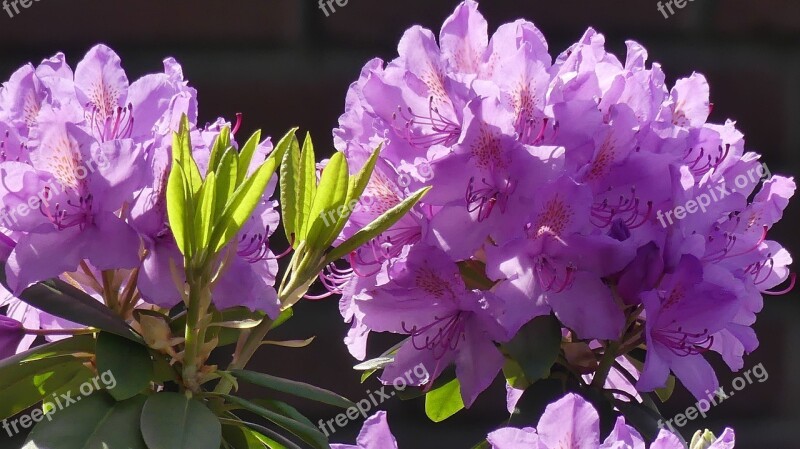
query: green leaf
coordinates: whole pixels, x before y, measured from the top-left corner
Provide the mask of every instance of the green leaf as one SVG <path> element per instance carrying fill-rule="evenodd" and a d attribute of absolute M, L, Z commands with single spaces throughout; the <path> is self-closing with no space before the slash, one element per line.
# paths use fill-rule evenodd
<path fill-rule="evenodd" d="M 656 389 L 655 392 L 661 401 L 663 403 L 667 402 L 670 398 L 675 390 L 676 384 L 676 380 L 674 375 L 669 375 L 668 377 L 666 386 L 664 388 Z"/>
<path fill-rule="evenodd" d="M 431 391 L 426 394 L 425 405 L 426 415 L 434 422 L 441 422 L 456 414 L 464 408 L 460 384 L 457 378 L 442 386 Z"/>
<path fill-rule="evenodd" d="M 221 312 L 221 318 L 222 322 L 233 322 L 260 321 L 264 319 L 265 315 L 264 313 L 258 311 L 254 312 L 244 307 L 225 310 Z M 222 327 L 217 336 L 219 339 L 219 346 L 223 346 L 236 343 L 241 333 L 240 329 L 228 328 Z"/>
<path fill-rule="evenodd" d="M 90 355 L 95 353 L 95 340 L 93 336 L 87 335 L 77 336 L 35 347 L 24 352 L 2 360 L 0 360 L 0 386 L 7 377 L 7 370 L 14 370 L 26 363 L 69 355 L 83 354 Z"/>
<path fill-rule="evenodd" d="M 230 128 L 229 126 L 224 126 L 217 137 L 215 139 L 209 159 L 207 174 L 212 172 L 216 172 L 225 152 L 231 149 Z"/>
<path fill-rule="evenodd" d="M 179 131 L 173 134 L 173 145 L 172 149 L 173 163 L 173 170 L 175 166 L 182 167 L 185 180 L 186 191 L 191 193 L 193 197 L 200 190 L 202 183 L 202 178 L 198 167 L 193 156 L 191 138 L 190 134 L 191 126 L 185 113 L 181 120 Z"/>
<path fill-rule="evenodd" d="M 70 321 L 116 334 L 134 341 L 141 341 L 140 337 L 130 328 L 126 322 L 101 303 L 81 290 L 59 279 L 53 279 L 30 286 L 16 297 L 28 304 L 48 313 Z M 5 264 L 0 261 L 0 282 L 7 288 L 5 269 Z"/>
<path fill-rule="evenodd" d="M 267 447 L 255 434 L 255 432 L 245 427 L 225 424 L 222 428 L 222 433 L 224 441 L 230 445 L 235 449 L 263 449 Z"/>
<path fill-rule="evenodd" d="M 205 180 L 199 193 L 198 206 L 195 212 L 194 221 L 194 232 L 196 240 L 195 245 L 197 251 L 205 251 L 208 247 L 211 238 L 212 230 L 212 224 L 214 221 L 216 193 L 216 174 L 212 171 Z"/>
<path fill-rule="evenodd" d="M 283 402 L 269 399 L 256 399 L 251 402 L 272 411 L 283 415 L 294 420 L 308 425 L 315 428 L 315 425 L 295 408 Z"/>
<path fill-rule="evenodd" d="M 110 372 L 116 381 L 116 386 L 108 392 L 118 401 L 130 399 L 149 387 L 154 375 L 153 362 L 146 347 L 114 335 L 102 332 L 97 337 L 97 368 L 100 373 Z"/>
<path fill-rule="evenodd" d="M 94 374 L 82 364 L 87 358 L 77 358 L 72 356 L 82 354 L 87 357 L 95 352 L 95 341 L 92 336 L 86 335 L 67 339 L 37 347 L 0 361 L 0 420 L 12 416 L 43 400 L 53 393 L 64 392 L 63 389 L 75 383 L 82 383 Z"/>
<path fill-rule="evenodd" d="M 416 192 L 394 207 L 360 230 L 349 239 L 331 251 L 326 258 L 325 265 L 340 259 L 346 256 L 374 238 L 392 226 L 414 207 L 430 189 L 430 187 L 426 187 Z"/>
<path fill-rule="evenodd" d="M 346 213 L 341 215 L 333 233 L 334 237 L 338 237 L 345 225 L 352 214 L 356 204 L 360 201 L 362 195 L 368 185 L 382 149 L 382 145 L 375 150 L 358 173 L 349 179 L 349 186 L 347 196 L 344 203 L 347 206 Z"/>
<path fill-rule="evenodd" d="M 221 425 L 216 416 L 201 402 L 177 393 L 158 393 L 148 398 L 141 415 L 141 432 L 149 449 L 219 449 L 222 440 Z"/>
<path fill-rule="evenodd" d="M 303 196 L 300 166 L 300 148 L 295 133 L 284 137 L 279 146 L 286 146 L 280 169 L 280 174 L 282 221 L 288 241 L 294 244 L 295 249 L 301 240 L 299 232 L 302 227 L 301 217 L 303 208 L 301 203 Z"/>
<path fill-rule="evenodd" d="M 293 309 L 287 309 L 282 311 L 276 320 L 275 320 L 270 329 L 271 330 L 277 329 L 279 327 L 289 320 L 293 315 Z"/>
<path fill-rule="evenodd" d="M 235 370 L 230 373 L 239 379 L 248 383 L 299 397 L 345 409 L 355 406 L 355 403 L 342 396 L 330 391 L 311 385 L 291 380 L 254 372 L 241 370 Z"/>
<path fill-rule="evenodd" d="M 33 429 L 22 449 L 47 449 L 51 448 L 66 449 L 148 449 L 139 430 L 139 422 L 146 397 L 140 396 L 119 403 L 103 392 L 98 392 L 50 415 L 51 421 L 46 418 Z"/>
<path fill-rule="evenodd" d="M 79 380 L 84 381 L 92 377 L 91 371 L 83 365 L 83 361 L 70 356 L 60 356 L 34 361 L 20 365 L 17 370 L 4 370 L 2 382 L 0 389 L 0 418 L 8 418 L 42 401 L 53 400 L 52 394 L 60 390 L 65 386 Z"/>
<path fill-rule="evenodd" d="M 497 282 L 490 280 L 486 274 L 486 265 L 484 262 L 476 260 L 467 260 L 465 261 L 458 262 L 460 273 L 468 289 L 475 289 L 489 291 Z"/>
<path fill-rule="evenodd" d="M 180 167 L 174 165 L 169 176 L 167 186 L 167 208 L 169 225 L 179 249 L 184 256 L 191 256 L 191 234 L 189 226 L 189 207 L 192 200 L 187 194 L 185 188 L 186 183 L 184 178 L 183 171 Z"/>
<path fill-rule="evenodd" d="M 222 216 L 215 226 L 210 245 L 213 254 L 217 254 L 241 229 L 250 218 L 257 206 L 262 201 L 265 190 L 276 168 L 275 160 L 269 159 L 260 166 L 255 173 L 238 188 Z"/>
<path fill-rule="evenodd" d="M 299 128 L 296 127 L 289 130 L 285 136 L 276 144 L 273 150 L 268 157 L 274 159 L 278 163 L 282 163 L 285 155 L 289 150 L 290 147 L 294 145 L 298 147 L 298 155 L 299 153 L 299 144 L 297 141 L 296 134 Z"/>
<path fill-rule="evenodd" d="M 311 224 L 305 239 L 312 248 L 327 249 L 336 237 L 333 233 L 336 229 L 340 217 L 350 215 L 345 206 L 349 185 L 349 174 L 347 162 L 342 152 L 336 152 L 323 171 L 308 219 Z"/>
<path fill-rule="evenodd" d="M 514 338 L 503 346 L 505 352 L 513 358 L 523 370 L 526 380 L 532 383 L 549 376 L 550 371 L 560 352 L 561 342 L 561 329 L 558 321 L 552 314 L 535 318 L 524 326 L 520 330 Z"/>
<path fill-rule="evenodd" d="M 243 183 L 249 172 L 249 169 L 253 159 L 253 157 L 261 139 L 261 130 L 257 130 L 243 146 L 239 154 L 239 158 L 241 170 L 236 181 L 237 186 Z"/>
<path fill-rule="evenodd" d="M 508 384 L 517 389 L 525 390 L 530 384 L 525 375 L 522 368 L 517 361 L 510 359 L 506 359 L 502 370 Z"/>
<path fill-rule="evenodd" d="M 233 404 L 251 412 L 259 415 L 290 432 L 309 444 L 318 449 L 329 449 L 327 437 L 315 427 L 295 420 L 240 398 L 228 395 L 220 395 Z"/>
<path fill-rule="evenodd" d="M 614 400 L 613 405 L 625 418 L 626 422 L 637 430 L 647 441 L 654 441 L 660 430 L 659 423 L 663 422 L 663 417 L 659 413 L 640 403 L 636 403 L 619 400 Z"/>
<path fill-rule="evenodd" d="M 300 176 L 299 181 L 300 185 L 299 196 L 300 202 L 297 223 L 298 241 L 305 241 L 314 218 L 311 214 L 311 209 L 313 205 L 318 191 L 317 184 L 317 176 L 315 152 L 312 139 L 310 133 L 307 133 L 303 145 L 303 149 L 300 158 Z"/>
<path fill-rule="evenodd" d="M 237 418 L 236 419 L 236 425 L 242 425 L 253 431 L 256 437 L 257 438 L 271 449 L 302 449 L 297 444 L 280 434 L 270 429 L 253 423 L 243 421 Z M 227 423 L 233 420 L 226 420 L 222 420 Z"/>
<path fill-rule="evenodd" d="M 216 204 L 212 222 L 216 223 L 221 216 L 224 210 L 238 186 L 237 182 L 239 171 L 239 157 L 237 151 L 233 148 L 229 148 L 224 154 L 216 170 Z"/>

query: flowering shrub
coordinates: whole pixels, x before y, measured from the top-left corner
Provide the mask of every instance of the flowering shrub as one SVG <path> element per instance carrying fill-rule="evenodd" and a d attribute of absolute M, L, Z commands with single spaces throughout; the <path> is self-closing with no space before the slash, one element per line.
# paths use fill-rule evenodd
<path fill-rule="evenodd" d="M 638 403 L 638 394 L 666 388 L 673 375 L 699 399 L 718 389 L 718 379 L 705 354 L 717 351 L 733 371 L 743 368 L 743 357 L 759 345 L 752 326 L 762 306 L 762 295 L 782 294 L 794 287 L 790 255 L 779 243 L 767 239 L 768 231 L 780 218 L 796 188 L 793 179 L 774 175 L 758 187 L 766 171 L 757 153 L 746 152 L 743 136 L 732 123 L 707 123 L 711 108 L 706 78 L 696 73 L 668 88 L 660 64 L 646 65 L 647 50 L 631 40 L 624 63 L 604 49 L 604 37 L 590 28 L 578 42 L 552 60 L 544 36 L 532 23 L 521 20 L 501 26 L 490 38 L 476 2 L 466 1 L 444 22 L 438 41 L 431 31 L 414 26 L 400 39 L 398 59 L 369 61 L 348 93 L 346 110 L 335 133 L 336 146 L 356 168 L 378 142 L 384 145 L 375 175 L 365 191 L 372 199 L 353 214 L 343 236 L 422 186 L 433 188 L 405 219 L 348 258 L 353 271 L 329 275 L 332 290 L 343 295 L 341 309 L 352 328 L 345 342 L 354 356 L 363 361 L 370 332 L 388 332 L 407 336 L 403 343 L 359 368 L 382 369 L 381 381 L 389 383 L 410 367 L 423 362 L 437 382 L 425 385 L 431 418 L 441 419 L 472 403 L 502 372 L 508 381 L 511 410 L 526 388 L 543 378 L 570 378 L 571 389 L 585 393 L 606 386 L 603 396 L 624 410 L 620 402 Z M 437 393 L 437 388 L 451 390 L 455 381 L 462 398 Z M 654 424 L 641 430 L 652 441 L 658 430 Z"/>
<path fill-rule="evenodd" d="M 230 394 L 240 380 L 346 409 L 355 404 L 338 395 L 306 384 L 243 370 L 269 331 L 291 318 L 291 306 L 303 297 L 324 266 L 383 231 L 407 211 L 423 192 L 380 218 L 332 252 L 327 251 L 343 226 L 326 227 L 313 216 L 359 198 L 371 174 L 372 165 L 350 178 L 345 157 L 332 158 L 318 184 L 313 144 L 309 136 L 301 149 L 294 129 L 275 146 L 257 132 L 240 146 L 234 138 L 240 123 L 233 126 L 221 119 L 204 127 L 197 126 L 196 92 L 189 87 L 176 60 L 166 59 L 164 73 L 152 74 L 130 83 L 115 52 L 99 44 L 72 70 L 61 53 L 35 67 L 29 64 L 16 71 L 0 92 L 2 243 L 0 340 L 1 418 L 8 418 L 36 404 L 71 397 L 71 388 L 82 388 L 99 372 L 114 381 L 79 404 L 74 400 L 3 424 L 9 436 L 38 422 L 25 447 L 88 447 L 100 440 L 105 448 L 186 448 L 255 447 L 297 447 L 284 433 L 317 448 L 328 448 L 327 437 L 290 406 L 274 400 L 259 405 Z M 273 253 L 269 239 L 281 222 L 274 196 L 277 166 L 281 165 L 284 226 L 295 250 L 279 288 L 275 288 L 280 256 Z M 233 359 L 226 369 L 207 363 L 215 348 L 236 344 Z M 281 432 L 247 423 L 237 416 L 239 409 L 257 413 L 281 428 Z M 306 342 L 271 342 L 301 348 Z M 39 336 L 51 343 L 30 348 Z"/>
<path fill-rule="evenodd" d="M 438 40 L 431 31 L 414 26 L 401 38 L 397 60 L 370 60 L 350 89 L 334 142 L 338 152 L 318 165 L 310 135 L 301 144 L 294 128 L 275 144 L 258 133 L 237 142 L 240 121 L 197 125 L 197 98 L 176 60 L 164 60 L 164 71 L 129 82 L 118 56 L 102 44 L 91 49 L 72 71 L 62 54 L 15 71 L 0 93 L 0 420 L 42 403 L 24 422 L 37 422 L 24 447 L 190 449 L 273 448 L 398 449 L 383 411 L 367 420 L 356 446 L 329 445 L 327 437 L 291 405 L 271 399 L 250 401 L 235 395 L 240 381 L 357 412 L 356 404 L 332 391 L 244 369 L 261 344 L 302 347 L 308 343 L 264 341 L 268 333 L 292 317 L 292 308 L 319 278 L 331 295 L 341 295 L 341 314 L 352 327 L 345 341 L 365 378 L 378 371 L 387 385 L 406 378 L 425 398 L 428 417 L 439 422 L 470 406 L 501 374 L 506 381 L 511 418 L 476 448 L 683 448 L 682 436 L 661 429 L 651 391 L 668 398 L 676 379 L 698 398 L 706 398 L 720 383 L 705 355 L 714 351 L 736 372 L 759 343 L 752 326 L 763 305 L 762 295 L 781 295 L 794 287 L 790 253 L 767 236 L 795 192 L 794 179 L 770 174 L 732 122 L 708 124 L 711 106 L 706 78 L 696 73 L 668 88 L 659 64 L 648 65 L 646 49 L 630 41 L 624 63 L 604 49 L 604 37 L 592 30 L 553 60 L 542 32 L 524 19 L 501 26 L 491 37 L 474 1 L 467 0 L 445 21 Z M 718 439 L 709 431 L 695 433 L 689 449 L 733 448 L 733 431 L 726 428 Z M 94 379 L 97 392 L 53 410 L 47 403 Z M 368 351 L 367 340 L 372 332 L 399 334 L 399 344 L 385 351 Z M 213 351 L 232 345 L 234 358 L 223 368 L 209 363 Z M 554 384 L 562 393 L 539 415 L 534 404 Z M 610 435 L 601 434 L 599 411 L 620 414 Z M 291 248 L 274 252 L 269 239 L 282 226 Z M 243 420 L 242 410 L 265 418 L 268 427 Z M 421 367 L 429 375 L 410 378 Z M 98 384 L 99 374 L 114 380 Z"/>

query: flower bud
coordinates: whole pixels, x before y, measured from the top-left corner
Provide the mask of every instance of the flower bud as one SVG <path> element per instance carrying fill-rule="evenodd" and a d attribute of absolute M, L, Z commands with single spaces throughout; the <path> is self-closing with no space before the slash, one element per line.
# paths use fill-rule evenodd
<path fill-rule="evenodd" d="M 13 319 L 4 316 L 0 316 L 0 360 L 2 360 L 17 354 L 17 348 L 21 342 L 25 335 L 23 325 L 19 322 Z"/>

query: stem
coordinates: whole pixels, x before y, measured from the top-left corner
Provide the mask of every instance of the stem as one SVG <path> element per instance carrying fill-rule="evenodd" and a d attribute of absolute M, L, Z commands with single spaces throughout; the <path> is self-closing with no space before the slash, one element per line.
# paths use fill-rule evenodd
<path fill-rule="evenodd" d="M 612 368 L 617 356 L 617 352 L 619 348 L 619 343 L 615 341 L 609 343 L 593 379 L 592 383 L 592 387 L 603 388 Z"/>
<path fill-rule="evenodd" d="M 271 329 L 274 321 L 265 316 L 263 321 L 256 327 L 250 330 L 249 334 L 246 338 L 241 346 L 237 348 L 237 354 L 234 355 L 234 359 L 228 367 L 227 370 L 243 369 L 261 346 L 261 343 Z M 228 394 L 232 391 L 233 385 L 228 379 L 222 378 L 214 391 L 215 393 Z"/>
<path fill-rule="evenodd" d="M 199 359 L 199 352 L 205 341 L 206 326 L 202 325 L 201 320 L 205 315 L 210 304 L 210 294 L 208 286 L 201 275 L 199 280 L 194 275 L 188 276 L 187 283 L 189 287 L 189 297 L 187 317 L 185 332 L 185 348 L 183 364 L 183 378 L 187 388 L 194 393 L 200 390 L 200 385 L 197 378 L 198 370 L 203 361 Z"/>
<path fill-rule="evenodd" d="M 73 336 L 93 334 L 99 332 L 97 329 L 85 328 L 87 329 L 24 329 L 24 333 L 29 335 L 46 336 Z"/>
<path fill-rule="evenodd" d="M 106 270 L 102 271 L 103 291 L 103 296 L 108 307 L 115 312 L 119 312 L 118 292 L 114 290 L 113 281 L 114 281 L 115 273 L 113 270 Z"/>
<path fill-rule="evenodd" d="M 88 265 L 84 259 L 80 263 L 80 267 L 81 269 L 87 277 L 92 288 L 99 294 L 103 295 L 103 288 Z"/>

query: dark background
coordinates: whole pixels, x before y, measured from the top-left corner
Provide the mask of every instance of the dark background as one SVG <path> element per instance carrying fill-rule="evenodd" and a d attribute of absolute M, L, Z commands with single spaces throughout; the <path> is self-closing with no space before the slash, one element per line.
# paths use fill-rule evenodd
<path fill-rule="evenodd" d="M 418 22 L 436 31 L 458 1 L 454 0 L 352 0 L 327 18 L 312 0 L 242 0 L 238 1 L 182 0 L 38 0 L 12 20 L 0 9 L 0 78 L 6 79 L 16 67 L 64 51 L 73 67 L 91 45 L 102 41 L 118 51 L 131 81 L 145 73 L 161 70 L 161 59 L 174 55 L 183 65 L 186 78 L 198 89 L 202 122 L 244 112 L 243 134 L 260 127 L 277 138 L 295 124 L 314 133 L 319 152 L 332 150 L 330 133 L 343 109 L 347 86 L 356 78 L 363 63 L 376 55 L 388 60 L 396 56 L 396 44 L 405 28 Z M 484 0 L 481 7 L 493 31 L 499 24 L 521 17 L 532 20 L 546 34 L 554 56 L 580 37 L 587 26 L 594 26 L 606 35 L 609 48 L 624 60 L 624 40 L 633 38 L 648 47 L 652 61 L 661 62 L 670 82 L 695 70 L 706 74 L 712 87 L 713 121 L 734 118 L 747 137 L 749 149 L 761 152 L 773 173 L 796 174 L 800 157 L 800 0 L 694 0 L 667 20 L 657 11 L 655 0 Z M 762 363 L 770 375 L 766 383 L 755 383 L 711 411 L 707 421 L 692 421 L 686 428 L 710 427 L 717 433 L 727 424 L 736 428 L 741 449 L 799 449 L 800 420 L 800 324 L 800 308 L 796 294 L 769 299 L 757 327 L 763 346 L 746 360 L 746 368 Z M 282 337 L 297 339 L 317 335 L 315 343 L 305 350 L 264 349 L 253 365 L 258 370 L 306 381 L 337 391 L 357 401 L 376 388 L 375 383 L 359 384 L 359 375 L 350 369 L 354 363 L 341 341 L 347 326 L 340 321 L 335 300 L 299 305 L 296 320 L 279 331 Z M 498 382 L 473 408 L 438 426 L 426 420 L 422 400 L 384 403 L 401 449 L 470 448 L 506 417 L 502 384 Z M 795 236 L 799 207 L 796 201 L 771 236 L 797 252 L 800 246 Z M 665 407 L 664 416 L 671 417 L 695 402 L 682 390 Z M 333 418 L 338 411 L 300 402 L 299 407 L 317 420 Z M 357 422 L 335 434 L 332 441 L 352 443 L 361 423 Z M 722 371 L 721 384 L 730 387 L 733 376 Z M 0 438 L 0 448 L 19 446 Z M 378 352 L 385 348 L 378 343 L 370 348 Z"/>

